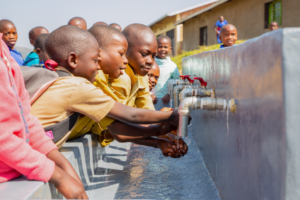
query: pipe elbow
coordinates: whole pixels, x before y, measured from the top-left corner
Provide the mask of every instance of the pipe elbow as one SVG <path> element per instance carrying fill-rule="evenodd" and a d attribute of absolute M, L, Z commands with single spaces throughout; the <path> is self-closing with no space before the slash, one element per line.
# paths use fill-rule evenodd
<path fill-rule="evenodd" d="M 180 114 L 189 114 L 190 112 L 190 108 L 196 107 L 192 104 L 195 104 L 197 102 L 197 98 L 195 97 L 189 97 L 184 99 L 183 99 L 180 104 L 178 110 Z"/>
<path fill-rule="evenodd" d="M 174 87 L 174 91 L 173 92 L 174 94 L 178 94 L 183 90 L 184 86 L 182 85 L 178 85 Z"/>

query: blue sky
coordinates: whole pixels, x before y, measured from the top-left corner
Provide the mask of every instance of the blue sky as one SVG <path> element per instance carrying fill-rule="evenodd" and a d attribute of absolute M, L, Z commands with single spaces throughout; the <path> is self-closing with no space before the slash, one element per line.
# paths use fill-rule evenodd
<path fill-rule="evenodd" d="M 25 47 L 32 48 L 29 42 L 28 33 L 31 28 L 38 26 L 44 26 L 50 31 L 52 31 L 58 27 L 67 24 L 70 18 L 77 16 L 83 17 L 87 22 L 88 28 L 93 25 L 96 21 L 103 21 L 107 23 L 111 23 L 115 22 L 120 24 L 123 28 L 132 23 L 141 23 L 147 25 L 163 15 L 169 13 L 199 4 L 208 0 L 153 0 L 149 1 L 137 0 L 81 0 L 29 0 L 15 0 L 13 1 L 2 1 L 1 6 L 0 19 L 8 19 L 14 22 L 17 28 L 19 38 L 16 45 L 18 47 Z"/>

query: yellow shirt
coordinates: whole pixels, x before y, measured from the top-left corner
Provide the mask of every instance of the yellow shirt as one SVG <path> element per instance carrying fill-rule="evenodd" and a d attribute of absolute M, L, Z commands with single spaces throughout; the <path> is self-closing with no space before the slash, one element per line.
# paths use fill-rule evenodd
<path fill-rule="evenodd" d="M 57 123 L 67 118 L 67 117 L 75 112 L 77 112 L 87 116 L 86 121 L 82 121 L 81 125 L 81 129 L 85 130 L 90 128 L 96 121 L 98 122 L 104 118 L 112 108 L 115 102 L 112 98 L 104 94 L 102 90 L 94 86 L 94 85 L 84 78 L 79 77 L 75 77 L 69 72 L 65 68 L 59 67 L 57 69 L 67 72 L 71 75 L 67 77 L 61 77 L 50 86 L 44 94 L 42 94 L 32 106 L 31 113 L 36 116 L 44 127 L 46 127 Z M 80 118 L 84 118 L 82 115 Z"/>
<path fill-rule="evenodd" d="M 110 82 L 112 88 L 119 93 L 124 95 L 126 98 L 126 105 L 133 107 L 155 110 L 150 93 L 149 88 L 149 83 L 148 76 L 140 76 L 135 74 L 129 65 L 127 65 L 127 70 L 126 68 L 125 73 L 118 78 Z"/>

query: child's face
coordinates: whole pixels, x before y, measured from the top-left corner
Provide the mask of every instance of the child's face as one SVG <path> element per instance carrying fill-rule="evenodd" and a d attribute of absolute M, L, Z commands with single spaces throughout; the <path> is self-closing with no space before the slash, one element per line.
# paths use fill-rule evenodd
<path fill-rule="evenodd" d="M 90 43 L 89 48 L 83 53 L 79 56 L 74 53 L 70 53 L 68 57 L 68 64 L 72 69 L 73 67 L 73 75 L 76 76 L 85 78 L 91 82 L 92 84 L 95 80 L 95 76 L 98 74 L 98 70 L 100 70 L 100 67 L 98 63 L 99 57 L 99 53 L 100 51 L 99 46 L 95 39 L 93 37 L 94 41 Z"/>
<path fill-rule="evenodd" d="M 150 70 L 148 74 L 149 82 L 150 86 L 149 87 L 150 91 L 155 87 L 160 76 L 160 74 L 159 67 L 157 66 L 155 67 L 154 67 Z"/>
<path fill-rule="evenodd" d="M 135 45 L 130 47 L 127 52 L 126 56 L 128 60 L 129 64 L 134 72 L 135 73 L 141 76 L 145 76 L 149 72 L 153 65 L 157 52 L 157 43 L 155 37 L 150 37 L 146 35 L 145 37 L 140 37 L 140 39 Z"/>
<path fill-rule="evenodd" d="M 126 38 L 118 35 L 113 35 L 114 39 L 114 42 L 110 44 L 106 47 L 100 50 L 100 56 L 99 63 L 101 70 L 103 70 L 104 74 L 108 74 L 110 78 L 117 79 L 120 75 L 124 74 L 122 70 L 126 69 L 126 65 L 128 64 L 128 61 L 126 57 L 127 47 L 128 49 L 128 44 Z"/>
<path fill-rule="evenodd" d="M 160 39 L 158 42 L 157 57 L 161 59 L 165 59 L 168 55 L 169 53 L 172 49 L 171 45 L 169 40 L 165 39 Z"/>
<path fill-rule="evenodd" d="M 237 30 L 236 29 L 232 27 L 229 27 L 223 30 L 222 31 L 219 37 L 220 39 L 223 43 L 225 47 L 233 46 L 238 38 Z"/>
<path fill-rule="evenodd" d="M 271 31 L 279 29 L 278 28 L 278 27 L 277 23 L 274 23 L 274 22 L 270 24 L 270 29 Z"/>
<path fill-rule="evenodd" d="M 2 30 L 3 36 L 2 38 L 4 42 L 5 42 L 10 49 L 14 49 L 14 47 L 17 41 L 18 37 L 17 31 L 14 25 L 12 24 L 6 24 L 3 28 Z"/>
<path fill-rule="evenodd" d="M 37 48 L 36 51 L 37 55 L 38 53 L 39 58 L 39 62 L 43 61 L 45 63 L 48 59 L 49 61 L 49 57 L 47 53 L 39 48 Z"/>

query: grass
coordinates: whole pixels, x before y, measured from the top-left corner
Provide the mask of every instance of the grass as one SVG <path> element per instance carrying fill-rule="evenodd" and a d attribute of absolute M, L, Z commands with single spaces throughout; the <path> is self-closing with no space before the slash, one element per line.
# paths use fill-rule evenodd
<path fill-rule="evenodd" d="M 171 57 L 171 60 L 177 64 L 179 71 L 182 71 L 182 58 L 189 56 L 194 55 L 207 51 L 215 50 L 220 48 L 220 44 L 215 44 L 217 45 L 205 46 L 200 46 L 199 49 L 198 49 L 191 51 L 183 51 L 182 54 L 181 54 L 177 56 Z M 240 44 L 246 41 L 244 40 L 239 40 L 234 44 Z"/>

